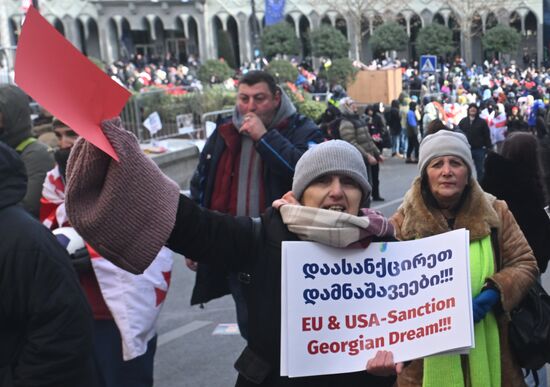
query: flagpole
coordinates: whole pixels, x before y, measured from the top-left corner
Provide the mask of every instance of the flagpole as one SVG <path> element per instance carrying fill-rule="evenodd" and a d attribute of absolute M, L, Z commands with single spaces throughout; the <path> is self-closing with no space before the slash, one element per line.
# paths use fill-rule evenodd
<path fill-rule="evenodd" d="M 252 31 L 253 39 L 252 46 L 253 52 L 253 59 L 255 59 L 256 53 L 256 52 L 259 48 L 259 22 L 256 17 L 256 13 L 255 0 L 250 0 L 251 9 L 252 23 Z"/>

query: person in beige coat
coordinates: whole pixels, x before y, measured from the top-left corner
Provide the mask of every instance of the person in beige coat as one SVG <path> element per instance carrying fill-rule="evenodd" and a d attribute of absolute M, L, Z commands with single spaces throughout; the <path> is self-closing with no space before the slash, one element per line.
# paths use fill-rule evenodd
<path fill-rule="evenodd" d="M 391 219 L 396 229 L 396 237 L 400 240 L 410 240 L 443 233 L 454 229 L 467 228 L 470 233 L 470 260 L 475 340 L 475 347 L 466 355 L 441 355 L 414 360 L 398 375 L 397 387 L 419 386 L 428 387 L 434 386 L 509 387 L 525 386 L 520 368 L 508 343 L 508 330 L 509 312 L 519 303 L 535 280 L 538 272 L 533 252 L 505 202 L 483 191 L 477 183 L 475 169 L 467 139 L 463 134 L 442 130 L 425 138 L 420 146 L 419 166 L 420 176 L 415 179 L 403 202 Z"/>

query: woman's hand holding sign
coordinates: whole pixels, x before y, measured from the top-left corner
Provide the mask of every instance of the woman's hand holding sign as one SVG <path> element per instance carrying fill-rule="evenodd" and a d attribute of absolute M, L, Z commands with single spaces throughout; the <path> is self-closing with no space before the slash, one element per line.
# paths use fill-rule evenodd
<path fill-rule="evenodd" d="M 368 361 L 366 367 L 367 372 L 374 375 L 379 376 L 389 376 L 401 373 L 404 366 L 404 363 L 394 363 L 393 357 L 393 353 L 390 351 L 378 351 L 375 356 Z"/>

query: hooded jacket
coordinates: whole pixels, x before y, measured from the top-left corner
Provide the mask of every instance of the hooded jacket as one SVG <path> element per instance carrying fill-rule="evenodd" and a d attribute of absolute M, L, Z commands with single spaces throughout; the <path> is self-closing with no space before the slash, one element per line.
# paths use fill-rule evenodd
<path fill-rule="evenodd" d="M 394 136 L 400 135 L 402 130 L 399 109 L 399 101 L 395 100 L 391 102 L 391 107 L 389 112 L 387 121 L 391 135 Z"/>
<path fill-rule="evenodd" d="M 82 292 L 66 251 L 51 233 L 17 204 L 22 200 L 26 191 L 25 167 L 16 152 L 0 141 L 0 233 L 2 240 L 0 246 L 0 344 L 0 387 L 28 386 L 71 387 L 75 386 L 90 387 L 96 385 L 92 360 L 92 321 L 90 309 Z"/>
<path fill-rule="evenodd" d="M 322 133 L 313 121 L 297 113 L 286 93 L 281 92 L 281 104 L 268 130 L 258 142 L 252 143 L 251 139 L 243 135 L 235 136 L 240 144 L 234 144 L 240 150 L 242 146 L 253 146 L 258 156 L 262 179 L 253 185 L 261 185 L 263 199 L 262 208 L 268 208 L 274 200 L 280 198 L 291 189 L 293 176 L 296 163 L 309 146 L 323 141 Z M 229 170 L 233 173 L 240 165 L 224 165 L 224 156 L 231 152 L 231 142 L 227 141 L 227 133 L 238 133 L 237 129 L 242 123 L 242 117 L 235 107 L 234 115 L 230 118 L 218 122 L 217 128 L 208 139 L 200 156 L 198 165 L 190 184 L 191 196 L 195 202 L 206 208 L 213 209 L 216 199 L 230 195 L 229 189 L 230 181 L 225 185 L 216 183 L 217 171 L 222 170 Z M 196 281 L 191 300 L 192 305 L 206 302 L 223 296 L 229 293 L 226 270 L 201 264 L 197 272 Z M 231 173 L 225 173 L 227 179 Z M 250 190 L 258 188 L 253 186 Z"/>
<path fill-rule="evenodd" d="M 30 115 L 30 108 L 28 102 L 28 98 L 18 87 L 11 85 L 2 85 L 0 88 L 0 111 L 2 120 L 0 122 L 0 140 L 8 145 L 19 153 L 23 162 L 28 179 L 27 189 L 25 194 L 22 199 L 22 203 L 24 208 L 37 218 L 39 214 L 42 185 L 47 172 L 53 168 L 55 164 L 53 156 L 48 150 L 46 145 L 36 141 L 32 136 L 31 129 L 32 125 Z M 28 139 L 32 139 L 27 144 L 23 143 Z"/>

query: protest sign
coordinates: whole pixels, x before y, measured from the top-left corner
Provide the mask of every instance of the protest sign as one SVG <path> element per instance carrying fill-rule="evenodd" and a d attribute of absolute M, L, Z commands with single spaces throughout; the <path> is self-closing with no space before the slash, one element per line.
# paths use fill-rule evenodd
<path fill-rule="evenodd" d="M 190 134 L 194 132 L 195 132 L 194 124 L 193 123 L 193 116 L 192 112 L 187 114 L 181 114 L 176 116 L 176 124 L 178 129 L 178 133 L 181 134 Z"/>
<path fill-rule="evenodd" d="M 367 249 L 339 249 L 312 242 L 283 242 L 282 250 L 281 351 L 281 375 L 293 377 L 341 373 L 364 370 L 368 359 L 374 356 L 378 350 L 392 350 L 396 363 L 444 352 L 465 352 L 474 345 L 469 266 L 469 231 L 462 229 L 426 238 L 405 242 L 371 243 Z"/>
<path fill-rule="evenodd" d="M 148 116 L 143 123 L 143 124 L 148 131 L 149 131 L 152 136 L 162 129 L 162 122 L 160 118 L 160 115 L 155 111 Z"/>
<path fill-rule="evenodd" d="M 118 116 L 130 96 L 130 92 L 114 81 L 81 53 L 68 41 L 31 6 L 26 15 L 16 53 L 15 78 L 16 84 L 47 110 L 87 140 L 117 160 L 117 155 L 100 128 L 101 121 Z"/>

